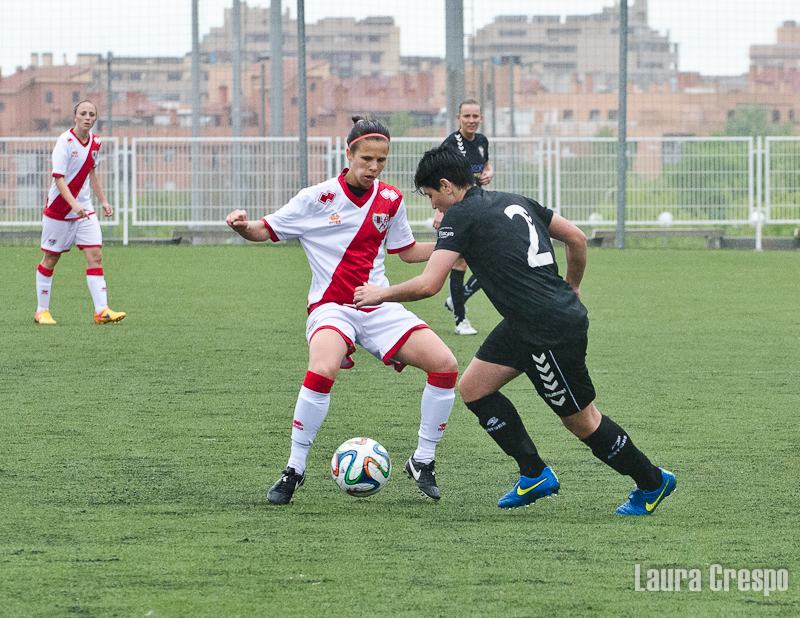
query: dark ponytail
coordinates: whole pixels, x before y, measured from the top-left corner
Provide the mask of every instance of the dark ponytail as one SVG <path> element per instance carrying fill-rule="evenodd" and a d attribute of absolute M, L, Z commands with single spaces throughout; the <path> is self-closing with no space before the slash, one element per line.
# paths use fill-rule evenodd
<path fill-rule="evenodd" d="M 354 125 L 347 137 L 346 142 L 353 154 L 357 148 L 359 144 L 351 145 L 358 141 L 362 138 L 373 140 L 390 140 L 390 134 L 387 128 L 380 122 L 369 117 L 361 116 L 353 116 L 352 118 Z"/>

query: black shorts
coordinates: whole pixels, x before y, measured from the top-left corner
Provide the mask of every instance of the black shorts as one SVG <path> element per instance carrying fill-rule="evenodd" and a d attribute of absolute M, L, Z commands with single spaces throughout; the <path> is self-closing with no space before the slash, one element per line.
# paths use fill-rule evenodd
<path fill-rule="evenodd" d="M 587 344 L 588 318 L 585 327 L 560 344 L 552 345 L 528 342 L 523 334 L 506 320 L 501 321 L 485 340 L 476 354 L 476 358 L 482 361 L 514 368 L 527 374 L 542 399 L 561 417 L 569 416 L 583 409 L 594 401 L 596 394 L 585 363 Z"/>

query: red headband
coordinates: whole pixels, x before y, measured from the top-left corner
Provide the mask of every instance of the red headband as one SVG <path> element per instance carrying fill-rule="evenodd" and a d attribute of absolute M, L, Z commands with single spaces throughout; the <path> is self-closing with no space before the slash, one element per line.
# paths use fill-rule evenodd
<path fill-rule="evenodd" d="M 353 140 L 348 144 L 348 148 L 352 147 L 354 143 L 362 139 L 369 137 L 380 137 L 387 140 L 389 143 L 389 138 L 382 134 L 378 133 L 370 133 L 361 136 Z"/>

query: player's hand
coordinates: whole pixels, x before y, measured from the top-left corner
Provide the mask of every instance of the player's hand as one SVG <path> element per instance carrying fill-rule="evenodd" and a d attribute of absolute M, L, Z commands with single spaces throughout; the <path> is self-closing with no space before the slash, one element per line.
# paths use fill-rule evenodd
<path fill-rule="evenodd" d="M 580 298 L 580 287 L 578 286 L 571 286 L 573 290 L 576 294 L 578 297 L 579 300 Z"/>
<path fill-rule="evenodd" d="M 443 217 L 443 213 L 437 210 L 434 216 L 432 225 L 435 230 L 438 230 L 440 226 Z"/>
<path fill-rule="evenodd" d="M 381 304 L 382 302 L 381 294 L 384 289 L 379 286 L 370 284 L 366 284 L 355 288 L 354 298 L 354 302 L 357 308 L 361 308 L 367 306 L 373 306 Z"/>
<path fill-rule="evenodd" d="M 77 204 L 71 208 L 77 214 L 79 218 L 84 218 L 87 216 L 87 212 L 86 208 L 83 207 L 78 204 Z"/>
<path fill-rule="evenodd" d="M 101 203 L 101 207 L 105 216 L 109 217 L 113 215 L 113 207 L 107 202 Z"/>
<path fill-rule="evenodd" d="M 247 213 L 245 210 L 235 210 L 229 214 L 226 218 L 226 224 L 233 228 L 246 228 L 248 224 Z"/>
<path fill-rule="evenodd" d="M 491 181 L 493 177 L 493 170 L 485 168 L 479 177 L 478 184 L 482 186 L 488 185 Z"/>

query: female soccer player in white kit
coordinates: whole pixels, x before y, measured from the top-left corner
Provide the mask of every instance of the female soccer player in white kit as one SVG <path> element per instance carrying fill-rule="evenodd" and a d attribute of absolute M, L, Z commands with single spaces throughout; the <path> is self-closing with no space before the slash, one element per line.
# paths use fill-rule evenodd
<path fill-rule="evenodd" d="M 77 103 L 74 110 L 74 127 L 60 136 L 52 153 L 53 177 L 43 215 L 41 247 L 45 254 L 38 267 L 36 281 L 38 304 L 34 319 L 37 324 L 56 324 L 49 311 L 53 271 L 62 253 L 69 251 L 74 243 L 83 251 L 87 260 L 86 279 L 95 306 L 94 321 L 99 324 L 119 321 L 126 317 L 126 313 L 113 311 L 108 307 L 106 286 L 102 266 L 102 235 L 91 197 L 92 190 L 100 201 L 105 216 L 112 216 L 113 209 L 106 199 L 94 169 L 97 165 L 101 140 L 90 132 L 97 119 L 97 108 L 88 100 Z"/>
<path fill-rule="evenodd" d="M 378 121 L 357 117 L 347 139 L 349 168 L 330 180 L 303 190 L 280 210 L 258 221 L 248 221 L 246 211 L 237 210 L 227 215 L 226 224 L 250 241 L 279 241 L 298 237 L 311 265 L 312 281 L 308 299 L 307 339 L 309 343 L 309 365 L 294 411 L 290 456 L 285 471 L 269 491 L 268 500 L 275 504 L 287 504 L 298 487 L 304 483 L 307 454 L 329 409 L 331 388 L 341 368 L 351 368 L 356 343 L 399 372 L 408 364 L 424 370 L 428 377 L 422 396 L 418 448 L 405 464 L 405 470 L 425 496 L 438 500 L 441 494 L 435 478 L 434 454 L 452 409 L 457 378 L 457 361 L 447 345 L 421 320 L 398 303 L 386 303 L 363 312 L 353 305 L 354 288 L 366 282 L 385 287 L 389 285 L 384 266 L 385 252 L 397 254 L 407 263 L 428 261 L 435 243 L 416 243 L 406 217 L 406 206 L 399 190 L 378 180 L 388 157 L 390 132 Z"/>

